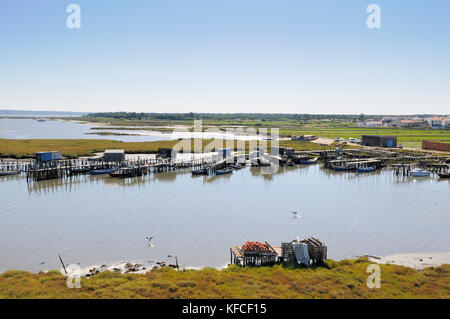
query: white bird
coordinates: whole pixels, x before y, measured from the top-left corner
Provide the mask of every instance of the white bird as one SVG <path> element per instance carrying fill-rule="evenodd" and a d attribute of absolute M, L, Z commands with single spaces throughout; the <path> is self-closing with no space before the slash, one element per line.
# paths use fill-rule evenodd
<path fill-rule="evenodd" d="M 146 238 L 148 241 L 148 246 L 149 248 L 153 248 L 154 246 L 151 242 L 151 240 L 155 237 L 153 236 L 149 237 L 146 237 Z"/>
<path fill-rule="evenodd" d="M 297 219 L 301 217 L 300 216 L 298 212 L 294 211 L 290 213 L 294 214 L 293 215 L 293 219 Z"/>

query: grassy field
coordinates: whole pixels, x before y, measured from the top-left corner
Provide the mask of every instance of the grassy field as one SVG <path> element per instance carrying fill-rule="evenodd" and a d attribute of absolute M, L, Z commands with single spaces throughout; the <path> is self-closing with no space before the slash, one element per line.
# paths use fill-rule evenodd
<path fill-rule="evenodd" d="M 450 130 L 440 130 L 412 129 L 374 128 L 311 128 L 307 129 L 281 129 L 279 134 L 286 135 L 301 135 L 308 134 L 330 138 L 341 137 L 346 139 L 351 138 L 358 138 L 362 135 L 392 135 L 398 137 L 398 143 L 403 145 L 405 147 L 410 147 L 421 148 L 421 140 L 445 140 L 450 141 Z"/>
<path fill-rule="evenodd" d="M 106 149 L 123 149 L 128 153 L 153 153 L 157 152 L 159 148 L 172 148 L 181 141 L 177 140 L 148 142 L 123 142 L 111 140 L 93 139 L 23 139 L 0 139 L 0 157 L 22 158 L 33 157 L 36 152 L 57 150 L 61 151 L 64 156 L 71 158 L 82 156 L 90 156 L 97 152 L 102 152 Z M 324 146 L 309 142 L 297 141 L 279 141 L 280 146 L 293 147 L 297 150 L 311 150 L 334 149 L 335 145 Z M 209 151 L 215 148 L 227 147 L 224 140 L 222 144 L 209 140 L 201 140 L 204 151 Z M 241 145 L 234 141 L 234 148 L 248 151 L 250 144 L 246 140 L 245 145 Z M 194 150 L 194 140 L 184 140 L 184 143 L 191 143 L 191 149 Z M 267 147 L 269 148 L 271 143 L 267 141 Z"/>
<path fill-rule="evenodd" d="M 258 129 L 263 128 L 265 129 L 276 128 L 280 129 L 280 135 L 290 136 L 307 134 L 330 138 L 340 137 L 348 139 L 349 137 L 358 138 L 362 135 L 393 135 L 398 137 L 398 143 L 406 147 L 420 148 L 422 140 L 450 141 L 450 130 L 434 130 L 427 128 L 359 128 L 355 121 L 342 119 L 322 120 L 315 119 L 307 120 L 281 119 L 266 120 L 234 119 L 220 119 L 213 120 L 203 120 L 203 130 L 213 127 L 223 130 L 228 127 L 236 126 L 240 126 L 245 129 L 252 128 Z M 174 126 L 178 125 L 188 127 L 188 131 L 192 131 L 193 119 L 175 120 L 155 120 L 121 119 L 94 117 L 82 117 L 78 118 L 70 118 L 70 120 L 77 120 L 85 122 L 103 124 L 92 129 L 92 133 L 100 135 L 120 135 L 120 131 L 125 129 L 130 130 L 143 130 L 137 126 L 148 126 L 147 130 L 152 130 L 164 132 L 171 132 L 173 129 L 167 126 Z M 57 118 L 60 120 L 68 120 L 68 118 Z M 111 130 L 107 133 L 102 131 Z"/>
<path fill-rule="evenodd" d="M 362 135 L 393 135 L 398 137 L 398 143 L 406 147 L 421 148 L 421 140 L 434 140 L 441 141 L 445 140 L 450 141 L 450 130 L 434 130 L 427 128 L 361 128 L 357 127 L 356 122 L 341 120 L 334 120 L 326 121 L 320 120 L 297 121 L 291 120 L 268 120 L 264 121 L 246 120 L 203 120 L 203 126 L 215 126 L 220 127 L 233 126 L 238 125 L 247 128 L 251 127 L 256 128 L 280 128 L 280 135 L 302 135 L 307 134 L 330 138 L 341 137 L 346 139 L 351 138 L 358 138 Z M 145 121 L 115 120 L 99 118 L 90 118 L 88 119 L 102 123 L 109 123 L 112 125 L 133 126 L 142 125 L 184 125 L 193 126 L 193 121 Z M 167 129 L 160 129 L 167 132 Z M 102 127 L 103 130 L 108 127 Z"/>
<path fill-rule="evenodd" d="M 69 289 L 66 285 L 66 278 L 56 271 L 36 274 L 20 271 L 10 271 L 0 275 L 0 298 L 167 298 L 187 298 L 191 299 L 204 298 L 450 298 L 450 265 L 445 265 L 435 268 L 429 268 L 419 271 L 409 268 L 391 265 L 381 265 L 381 289 L 369 289 L 365 283 L 369 274 L 365 272 L 370 263 L 365 259 L 336 261 L 329 260 L 324 267 L 288 269 L 281 266 L 253 268 L 240 268 L 235 265 L 222 270 L 208 268 L 197 270 L 176 271 L 170 268 L 156 269 L 144 275 L 104 272 L 88 279 L 82 278 L 80 289 Z"/>

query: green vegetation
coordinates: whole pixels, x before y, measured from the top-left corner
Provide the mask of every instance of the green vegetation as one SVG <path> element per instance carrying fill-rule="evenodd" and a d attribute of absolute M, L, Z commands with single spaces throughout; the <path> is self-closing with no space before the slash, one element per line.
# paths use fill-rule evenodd
<path fill-rule="evenodd" d="M 439 141 L 450 140 L 450 130 L 433 130 L 427 127 L 395 128 L 358 128 L 356 122 L 363 119 L 368 120 L 378 120 L 383 116 L 377 115 L 324 115 L 302 114 L 219 114 L 197 113 L 174 114 L 166 113 L 133 113 L 117 112 L 115 113 L 92 113 L 80 118 L 80 120 L 103 123 L 118 126 L 147 126 L 180 125 L 192 126 L 195 119 L 203 119 L 203 127 L 208 126 L 222 127 L 237 125 L 247 128 L 279 128 L 281 136 L 291 136 L 307 134 L 330 138 L 338 137 L 347 138 L 358 138 L 362 135 L 393 135 L 398 137 L 398 143 L 405 147 L 420 148 L 422 140 L 434 140 Z M 171 128 L 150 128 L 154 130 L 167 131 Z"/>
<path fill-rule="evenodd" d="M 279 134 L 286 135 L 313 135 L 330 138 L 341 137 L 346 139 L 351 138 L 358 138 L 363 135 L 392 135 L 398 137 L 398 143 L 406 147 L 421 148 L 421 140 L 438 140 L 443 141 L 445 140 L 450 141 L 450 130 L 413 129 L 405 128 L 399 129 L 401 128 L 309 128 L 307 129 L 281 129 Z"/>
<path fill-rule="evenodd" d="M 170 268 L 155 269 L 145 275 L 104 272 L 87 279 L 83 277 L 80 289 L 69 289 L 66 285 L 66 278 L 55 271 L 37 274 L 20 271 L 9 271 L 0 275 L 0 298 L 167 298 L 187 298 L 191 299 L 206 298 L 450 298 L 450 265 L 445 265 L 435 268 L 427 268 L 422 271 L 394 265 L 381 265 L 381 289 L 369 289 L 366 284 L 367 276 L 366 269 L 370 263 L 366 258 L 356 260 L 327 261 L 324 267 L 314 267 L 309 269 L 299 268 L 291 269 L 280 266 L 252 268 L 243 268 L 232 266 L 222 270 L 208 268 L 197 270 L 176 271 Z"/>
<path fill-rule="evenodd" d="M 0 157 L 21 158 L 33 157 L 36 152 L 57 150 L 62 152 L 62 155 L 71 158 L 82 156 L 89 156 L 93 155 L 97 152 L 102 152 L 106 149 L 123 149 L 128 153 L 155 153 L 161 148 L 168 148 L 172 149 L 180 140 L 174 140 L 147 142 L 124 142 L 111 140 L 91 139 L 28 139 L 24 140 L 6 139 L 0 139 Z M 279 146 L 293 147 L 297 150 L 313 150 L 334 149 L 336 145 L 324 146 L 310 142 L 298 141 L 280 141 Z M 225 140 L 221 145 L 211 140 L 201 140 L 204 151 L 212 151 L 217 148 L 228 147 Z M 244 150 L 248 151 L 250 145 L 249 141 L 234 141 L 234 150 Z M 191 149 L 194 150 L 194 139 L 189 140 L 183 140 L 184 143 L 191 143 Z M 269 140 L 266 147 L 270 148 L 271 144 Z"/>
<path fill-rule="evenodd" d="M 289 114 L 275 113 L 271 114 L 265 113 L 188 113 L 146 113 L 142 112 L 138 113 L 134 112 L 101 112 L 97 113 L 90 113 L 84 116 L 90 118 L 105 118 L 116 119 L 139 120 L 163 120 L 176 121 L 187 120 L 189 121 L 202 119 L 203 120 L 217 120 L 221 121 L 226 120 L 240 120 L 277 121 L 293 121 L 317 119 L 326 119 L 353 120 L 360 119 L 362 115 L 327 114 Z M 370 115 L 369 118 L 376 119 L 380 119 L 384 116 L 378 115 Z"/>

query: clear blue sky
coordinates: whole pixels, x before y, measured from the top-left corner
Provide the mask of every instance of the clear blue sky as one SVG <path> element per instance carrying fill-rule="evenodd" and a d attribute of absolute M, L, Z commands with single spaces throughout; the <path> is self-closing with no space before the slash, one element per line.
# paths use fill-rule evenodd
<path fill-rule="evenodd" d="M 128 1 L 94 0 L 0 0 L 0 108 L 42 110 L 87 111 L 202 112 L 365 113 L 376 114 L 450 113 L 450 1 L 446 0 L 377 0 L 368 1 L 358 0 L 133 0 Z M 81 6 L 81 29 L 67 29 L 66 24 L 66 8 L 71 2 Z M 372 3 L 381 5 L 381 29 L 368 29 L 366 25 L 366 7 Z"/>

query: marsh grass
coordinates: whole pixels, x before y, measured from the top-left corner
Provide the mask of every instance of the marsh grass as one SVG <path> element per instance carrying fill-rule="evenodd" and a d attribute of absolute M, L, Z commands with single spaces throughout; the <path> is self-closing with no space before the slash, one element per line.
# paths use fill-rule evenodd
<path fill-rule="evenodd" d="M 241 268 L 234 265 L 222 270 L 207 268 L 196 270 L 176 271 L 170 268 L 156 269 L 144 275 L 103 272 L 89 279 L 83 278 L 81 283 L 82 289 L 67 289 L 66 278 L 56 272 L 33 274 L 21 271 L 10 271 L 0 275 L 0 298 L 187 298 L 191 299 L 206 298 L 450 298 L 450 265 L 445 265 L 435 268 L 427 268 L 422 271 L 394 265 L 381 265 L 381 289 L 369 289 L 366 284 L 367 276 L 366 270 L 370 262 L 365 258 L 354 260 L 345 260 L 338 262 L 329 260 L 320 267 L 305 268 L 276 266 L 271 267 Z"/>
<path fill-rule="evenodd" d="M 0 157 L 17 158 L 27 158 L 34 157 L 36 152 L 45 151 L 61 151 L 63 156 L 70 158 L 75 158 L 81 156 L 90 156 L 98 152 L 102 152 L 106 149 L 123 149 L 128 153 L 132 154 L 145 153 L 155 153 L 161 148 L 168 148 L 172 149 L 181 140 L 172 140 L 148 142 L 124 142 L 111 140 L 93 139 L 0 139 Z M 325 146 L 309 142 L 299 141 L 280 141 L 278 145 L 288 147 L 293 147 L 297 150 L 315 150 L 334 149 L 335 145 Z M 227 142 L 223 141 L 221 144 L 216 141 L 210 140 L 201 140 L 203 151 L 207 152 L 223 147 L 228 147 Z M 251 145 L 248 141 L 235 141 L 233 143 L 234 150 L 243 150 L 248 151 Z M 194 150 L 194 139 L 183 140 L 184 143 L 191 143 L 191 150 Z M 266 141 L 267 149 L 270 149 L 271 145 L 270 141 Z"/>

